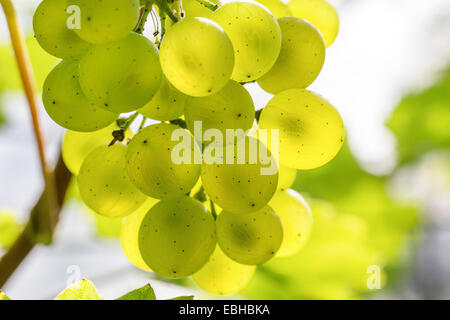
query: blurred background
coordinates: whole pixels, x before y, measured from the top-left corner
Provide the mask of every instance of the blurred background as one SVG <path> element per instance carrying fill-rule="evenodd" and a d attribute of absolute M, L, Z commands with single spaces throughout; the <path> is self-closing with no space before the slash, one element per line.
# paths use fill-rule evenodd
<path fill-rule="evenodd" d="M 340 28 L 338 38 L 328 50 L 324 68 L 310 89 L 324 95 L 342 114 L 348 132 L 347 143 L 335 160 L 320 169 L 299 172 L 294 188 L 306 196 L 313 210 L 314 224 L 311 240 L 300 253 L 292 257 L 274 260 L 260 267 L 250 285 L 240 295 L 224 298 L 273 299 L 450 299 L 450 1 L 443 0 L 330 0 L 340 15 Z M 14 299 L 52 299 L 69 283 L 84 278 L 91 280 L 105 299 L 113 299 L 150 281 L 159 300 L 180 295 L 194 294 L 196 298 L 221 298 L 206 294 L 190 280 L 169 281 L 134 268 L 123 255 L 118 238 L 120 221 L 95 216 L 77 200 L 76 192 L 71 190 L 69 202 L 62 213 L 53 245 L 36 247 L 2 290 Z M 10 246 L 42 191 L 43 185 L 29 114 L 9 40 L 4 14 L 0 14 L 0 254 Z M 32 15 L 40 0 L 14 0 L 26 37 L 39 89 L 49 71 L 57 61 L 43 51 L 32 37 Z M 64 130 L 50 120 L 42 107 L 40 117 L 44 125 L 48 152 L 56 162 Z M 272 97 L 253 85 L 248 85 L 259 109 Z M 380 285 L 372 285 L 371 277 L 379 271 Z"/>

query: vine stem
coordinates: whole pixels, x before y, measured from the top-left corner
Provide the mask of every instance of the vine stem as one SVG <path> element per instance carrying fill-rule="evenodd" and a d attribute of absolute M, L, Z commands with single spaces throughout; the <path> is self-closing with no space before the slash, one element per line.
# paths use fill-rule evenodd
<path fill-rule="evenodd" d="M 137 33 L 142 34 L 144 30 L 145 24 L 147 20 L 148 16 L 151 12 L 152 11 L 153 1 L 147 0 L 145 2 L 144 8 L 143 6 L 141 16 L 139 22 L 134 31 Z"/>
<path fill-rule="evenodd" d="M 156 3 L 160 10 L 161 11 L 165 12 L 174 23 L 175 21 L 175 23 L 179 21 L 178 17 L 174 14 L 172 10 L 168 5 L 166 1 L 167 0 L 157 0 L 157 2 Z"/>
<path fill-rule="evenodd" d="M 199 3 L 205 7 L 213 11 L 214 11 L 219 7 L 218 5 L 211 2 L 207 0 L 195 0 Z"/>

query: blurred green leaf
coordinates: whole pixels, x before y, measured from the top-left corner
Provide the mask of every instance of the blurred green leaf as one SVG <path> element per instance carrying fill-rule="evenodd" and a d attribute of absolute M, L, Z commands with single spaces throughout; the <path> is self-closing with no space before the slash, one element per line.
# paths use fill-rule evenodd
<path fill-rule="evenodd" d="M 181 296 L 177 297 L 169 299 L 167 300 L 194 300 L 194 296 Z"/>
<path fill-rule="evenodd" d="M 102 299 L 94 286 L 90 281 L 83 279 L 83 280 L 72 285 L 67 288 L 60 293 L 54 300 L 102 300 Z"/>
<path fill-rule="evenodd" d="M 1 291 L 0 292 L 0 301 L 3 300 L 11 300 L 6 294 Z"/>
<path fill-rule="evenodd" d="M 23 228 L 21 224 L 19 224 L 14 215 L 6 212 L 0 212 L 0 247 L 4 249 L 9 249 L 11 245 L 12 245 L 19 235 Z"/>
<path fill-rule="evenodd" d="M 143 287 L 132 291 L 117 299 L 118 300 L 156 300 L 156 296 L 153 289 L 150 284 L 148 284 Z"/>
<path fill-rule="evenodd" d="M 398 144 L 397 150 L 400 164 L 413 161 L 422 155 L 434 149 L 441 148 L 450 147 L 450 68 L 444 72 L 441 79 L 427 89 L 421 92 L 412 94 L 404 97 L 387 122 L 387 125 L 396 136 Z"/>

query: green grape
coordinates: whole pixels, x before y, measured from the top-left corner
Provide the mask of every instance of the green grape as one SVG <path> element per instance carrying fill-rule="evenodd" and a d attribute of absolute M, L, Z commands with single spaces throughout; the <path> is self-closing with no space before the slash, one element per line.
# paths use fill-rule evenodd
<path fill-rule="evenodd" d="M 238 82 L 248 82 L 258 79 L 272 68 L 280 52 L 281 44 L 281 31 L 275 17 L 263 6 L 258 3 L 243 1 L 238 1 L 225 4 L 215 11 L 211 17 L 212 20 L 218 23 L 229 37 L 233 45 L 235 56 L 235 63 L 233 72 L 230 78 Z"/>
<path fill-rule="evenodd" d="M 279 172 L 278 189 L 280 190 L 284 190 L 290 188 L 293 184 L 296 178 L 297 174 L 297 169 L 287 167 L 281 164 L 279 164 Z"/>
<path fill-rule="evenodd" d="M 217 240 L 220 247 L 228 257 L 239 263 L 249 265 L 255 265 L 262 264 L 273 258 L 279 249 L 283 239 L 283 230 L 282 225 L 278 216 L 269 206 L 265 207 L 255 212 L 244 214 L 239 214 L 222 211 L 218 217 L 216 222 L 217 232 Z"/>
<path fill-rule="evenodd" d="M 193 98 L 188 99 L 185 109 L 185 116 L 188 129 L 194 133 L 194 121 L 201 121 L 203 132 L 212 129 L 217 129 L 221 131 L 224 136 L 226 133 L 226 129 L 239 129 L 247 130 L 251 128 L 254 122 L 255 112 L 253 101 L 250 95 L 242 85 L 233 81 L 229 81 L 227 85 L 220 91 L 210 96 Z"/>
<path fill-rule="evenodd" d="M 281 1 L 279 0 L 255 0 L 258 2 L 263 5 L 277 18 L 292 16 L 291 10 L 290 10 L 288 6 Z"/>
<path fill-rule="evenodd" d="M 215 248 L 216 244 L 215 222 L 211 215 L 201 203 L 189 197 L 184 196 L 162 200 L 152 207 L 143 220 L 139 232 L 139 246 L 142 257 L 147 265 L 157 273 L 163 276 L 174 278 L 186 277 L 193 274 L 202 268 L 208 260 Z"/>
<path fill-rule="evenodd" d="M 204 188 L 209 197 L 222 208 L 227 211 L 241 213 L 256 211 L 264 207 L 272 197 L 276 191 L 278 180 L 278 174 L 275 160 L 271 155 L 264 145 L 254 138 L 246 136 L 233 144 L 228 144 L 222 148 L 212 144 L 208 145 L 204 151 L 201 177 Z M 261 154 L 267 155 L 267 157 L 261 157 Z M 254 150 L 256 146 L 258 150 Z"/>
<path fill-rule="evenodd" d="M 105 43 L 115 41 L 125 37 L 134 29 L 138 22 L 140 14 L 140 4 L 139 0 L 110 0 L 106 1 L 102 0 L 69 0 L 70 5 L 79 6 L 81 15 L 80 20 L 80 27 L 74 30 L 81 38 L 89 42 L 96 43 Z"/>
<path fill-rule="evenodd" d="M 72 174 L 77 175 L 84 160 L 89 153 L 99 146 L 110 143 L 113 139 L 112 132 L 119 129 L 119 127 L 115 121 L 109 126 L 96 132 L 79 132 L 67 130 L 64 137 L 62 145 L 62 156 L 66 166 Z M 125 133 L 125 139 L 132 137 L 132 132 L 128 129 Z"/>
<path fill-rule="evenodd" d="M 140 207 L 134 212 L 125 218 L 121 227 L 120 240 L 122 248 L 126 256 L 133 265 L 143 270 L 147 271 L 151 271 L 143 259 L 139 249 L 139 230 L 141 226 L 142 222 L 148 211 L 159 201 L 155 199 L 148 198 L 141 207 Z"/>
<path fill-rule="evenodd" d="M 153 44 L 145 37 L 136 33 L 131 33 L 124 39 L 106 44 L 93 45 L 81 60 L 80 65 L 80 83 L 81 87 L 88 98 L 107 109 L 122 113 L 131 111 L 142 107 L 150 101 L 160 86 L 162 75 L 157 50 Z"/>
<path fill-rule="evenodd" d="M 170 83 L 183 93 L 192 96 L 205 96 L 213 94 L 219 91 L 227 84 L 234 66 L 234 57 L 232 44 L 222 28 L 210 20 L 205 18 L 186 18 L 172 26 L 167 32 L 162 41 L 160 50 L 161 66 L 164 73 Z"/>
<path fill-rule="evenodd" d="M 183 0 L 182 3 L 183 9 L 185 13 L 185 17 L 187 18 L 192 17 L 201 17 L 208 18 L 212 15 L 213 11 L 207 8 L 195 0 Z M 220 5 L 220 1 L 216 0 L 212 0 L 208 1 L 211 2 L 215 4 Z"/>
<path fill-rule="evenodd" d="M 310 236 L 313 222 L 313 220 L 310 208 L 302 196 L 294 190 L 290 189 L 286 191 L 278 191 L 269 203 L 270 207 L 274 209 L 281 221 L 283 228 L 284 235 L 282 244 L 276 256 L 279 257 L 284 257 L 292 255 L 298 252 L 307 242 Z"/>
<path fill-rule="evenodd" d="M 254 274 L 257 266 L 244 265 L 236 262 L 225 255 L 218 245 L 207 263 L 196 273 L 192 276 L 195 282 L 203 289 L 211 293 L 221 295 L 228 295 L 237 293 L 247 286 Z"/>
<path fill-rule="evenodd" d="M 89 44 L 77 36 L 75 32 L 67 27 L 67 22 L 70 16 L 66 11 L 68 5 L 66 0 L 43 0 L 36 10 L 33 17 L 33 26 L 35 37 L 43 49 L 52 55 L 61 58 L 74 58 L 80 56 L 87 51 Z"/>
<path fill-rule="evenodd" d="M 306 88 L 317 78 L 323 66 L 325 59 L 325 45 L 322 37 L 319 32 L 313 25 L 306 21 L 298 18 L 290 17 L 286 17 L 278 19 L 281 29 L 283 38 L 281 51 L 277 61 L 271 70 L 258 80 L 259 85 L 266 91 L 272 93 L 276 93 L 293 88 Z"/>
<path fill-rule="evenodd" d="M 329 47 L 333 43 L 337 36 L 339 28 L 339 17 L 335 9 L 325 0 L 291 0 L 288 5 L 292 12 L 293 16 L 307 20 L 318 28 L 325 39 L 326 47 Z"/>
<path fill-rule="evenodd" d="M 268 104 L 262 112 L 259 123 L 260 128 L 265 129 L 279 129 L 279 158 L 281 163 L 286 166 L 299 169 L 313 169 L 324 165 L 333 159 L 342 147 L 344 139 L 345 133 L 343 121 L 336 109 L 327 101 L 319 95 L 310 91 L 303 89 L 290 89 L 277 94 Z"/>
<path fill-rule="evenodd" d="M 118 116 L 118 114 L 111 112 L 100 107 L 89 101 L 83 93 L 78 82 L 78 62 L 69 60 L 64 60 L 57 65 L 50 73 L 45 80 L 43 91 L 43 103 L 48 114 L 59 125 L 70 130 L 86 132 L 99 130 L 111 124 Z"/>
<path fill-rule="evenodd" d="M 127 150 L 126 146 L 116 143 L 113 147 L 103 146 L 98 147 L 87 156 L 82 165 L 77 180 L 81 197 L 85 204 L 97 213 L 112 218 L 122 217 L 130 214 L 142 205 L 146 198 L 131 182 L 126 173 L 126 154 Z"/>
<path fill-rule="evenodd" d="M 129 144 L 127 155 L 127 172 L 132 182 L 144 193 L 154 198 L 160 199 L 165 198 L 184 195 L 192 189 L 196 183 L 200 175 L 201 168 L 200 164 L 194 164 L 194 157 L 196 152 L 198 157 L 201 157 L 198 148 L 189 132 L 174 125 L 170 124 L 155 124 L 145 128 L 134 137 Z M 180 152 L 186 152 L 191 154 L 183 154 L 184 158 L 179 161 L 175 161 L 174 156 L 178 156 L 177 147 L 181 142 L 172 140 L 173 135 L 178 133 L 182 134 L 184 139 L 188 139 L 188 141 L 182 140 L 183 144 L 188 143 L 189 150 L 180 150 Z"/>
<path fill-rule="evenodd" d="M 182 115 L 183 115 L 187 96 L 180 92 L 170 84 L 164 76 L 163 76 L 160 87 L 156 94 L 148 104 L 142 108 L 138 110 L 140 114 L 151 119 L 162 121 L 166 121 L 175 119 Z"/>

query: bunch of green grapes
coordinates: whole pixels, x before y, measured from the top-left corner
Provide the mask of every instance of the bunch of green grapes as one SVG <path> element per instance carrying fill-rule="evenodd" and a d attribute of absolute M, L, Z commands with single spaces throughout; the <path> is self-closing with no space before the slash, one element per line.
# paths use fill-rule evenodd
<path fill-rule="evenodd" d="M 335 108 L 321 96 L 306 89 L 319 75 L 324 64 L 326 48 L 335 40 L 338 27 L 337 13 L 325 0 L 292 0 L 287 4 L 279 0 L 238 0 L 223 4 L 218 0 L 107 0 L 42 0 L 34 15 L 33 26 L 36 39 L 46 52 L 62 59 L 47 76 L 42 93 L 44 109 L 55 122 L 66 129 L 62 149 L 63 162 L 76 178 L 81 200 L 97 214 L 122 220 L 121 243 L 125 255 L 135 267 L 171 278 L 192 277 L 200 287 L 214 294 L 236 294 L 249 283 L 257 266 L 275 258 L 297 254 L 307 242 L 312 230 L 312 214 L 306 201 L 291 188 L 300 170 L 314 169 L 331 161 L 341 149 L 345 135 L 343 121 Z M 245 85 L 251 81 L 275 96 L 256 113 L 253 98 Z M 143 35 L 148 17 L 156 13 L 160 16 L 151 39 Z"/>

